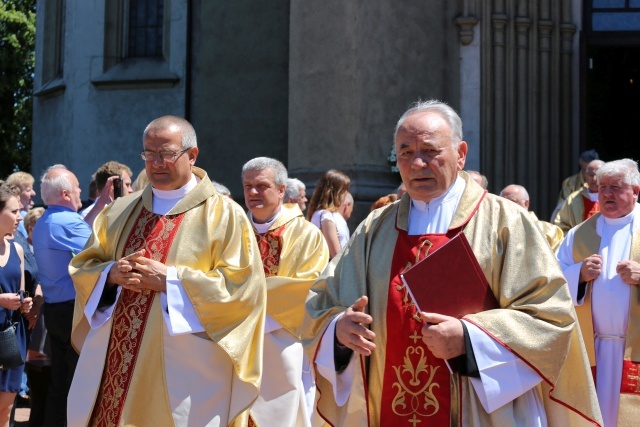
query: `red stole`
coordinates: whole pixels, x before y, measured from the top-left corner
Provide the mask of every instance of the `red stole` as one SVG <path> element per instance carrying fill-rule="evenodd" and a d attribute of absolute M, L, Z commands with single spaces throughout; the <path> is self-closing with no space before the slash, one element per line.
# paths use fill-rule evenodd
<path fill-rule="evenodd" d="M 451 402 L 450 372 L 442 359 L 435 358 L 422 340 L 422 322 L 418 316 L 415 306 L 411 301 L 400 277 L 400 273 L 442 245 L 460 231 L 460 227 L 445 234 L 408 235 L 406 231 L 399 229 L 391 268 L 386 321 L 388 326 L 385 371 L 384 370 L 380 421 L 382 426 L 414 426 L 418 425 L 449 426 L 450 422 Z"/>
<path fill-rule="evenodd" d="M 583 216 L 582 220 L 584 221 L 589 218 L 592 217 L 595 213 L 600 212 L 600 209 L 598 201 L 591 201 L 590 198 L 586 197 L 584 195 L 582 196 L 584 208 Z"/>
<path fill-rule="evenodd" d="M 279 264 L 282 247 L 281 235 L 285 231 L 287 223 L 275 229 L 267 231 L 266 233 L 262 234 L 255 233 L 261 259 L 263 263 L 264 272 L 266 277 L 274 276 L 278 274 Z"/>
<path fill-rule="evenodd" d="M 119 425 L 120 419 L 137 360 L 149 313 L 156 293 L 147 291 L 140 293 L 122 289 L 113 313 L 113 321 L 100 389 L 92 414 L 90 425 L 103 427 Z M 151 213 L 143 207 L 127 239 L 123 252 L 123 257 L 141 249 L 145 249 L 145 256 L 164 263 L 184 214 L 163 216 Z"/>

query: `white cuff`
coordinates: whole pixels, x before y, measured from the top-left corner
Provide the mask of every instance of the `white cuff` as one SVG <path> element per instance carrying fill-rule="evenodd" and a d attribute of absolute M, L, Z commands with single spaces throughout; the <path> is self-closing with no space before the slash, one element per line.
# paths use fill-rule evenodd
<path fill-rule="evenodd" d="M 353 354 L 346 369 L 340 375 L 336 371 L 334 355 L 335 325 L 337 321 L 343 314 L 343 312 L 335 317 L 327 328 L 321 340 L 316 356 L 315 363 L 320 374 L 331 383 L 334 395 L 334 399 L 338 406 L 343 406 L 349 397 L 355 374 L 356 358 Z"/>
<path fill-rule="evenodd" d="M 92 329 L 96 329 L 105 324 L 112 315 L 115 305 L 115 304 L 98 309 L 98 306 L 101 299 L 109 272 L 115 262 L 111 262 L 103 271 L 97 280 L 93 290 L 84 308 L 84 314 L 88 321 L 89 325 Z M 117 288 L 116 301 L 118 300 L 122 289 L 118 286 Z"/>
<path fill-rule="evenodd" d="M 182 334 L 203 332 L 205 329 L 198 318 L 195 310 L 178 277 L 178 272 L 175 266 L 167 266 L 166 285 L 166 293 L 161 293 L 161 300 L 163 316 L 170 335 L 173 336 Z"/>
<path fill-rule="evenodd" d="M 469 333 L 477 365 L 480 372 L 480 378 L 470 378 L 475 391 L 486 412 L 490 413 L 522 395 L 540 383 L 542 379 L 532 368 L 472 323 L 463 320 Z"/>

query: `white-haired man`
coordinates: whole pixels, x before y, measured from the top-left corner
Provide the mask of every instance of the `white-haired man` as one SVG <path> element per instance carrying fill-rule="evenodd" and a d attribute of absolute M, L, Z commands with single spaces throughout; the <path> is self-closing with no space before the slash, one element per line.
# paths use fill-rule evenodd
<path fill-rule="evenodd" d="M 265 157 L 258 157 L 247 162 L 241 170 L 245 201 L 259 247 L 267 282 L 267 315 L 264 344 L 264 366 L 269 368 L 264 371 L 260 396 L 251 409 L 251 415 L 257 426 L 288 426 L 293 427 L 310 426 L 315 392 L 315 388 L 309 360 L 305 358 L 300 339 L 300 330 L 303 317 L 305 300 L 311 286 L 325 267 L 329 258 L 328 247 L 320 230 L 305 219 L 298 204 L 283 204 L 287 171 L 280 161 Z"/>
<path fill-rule="evenodd" d="M 48 208 L 35 225 L 32 238 L 34 255 L 38 266 L 40 283 L 44 298 L 45 321 L 51 348 L 51 381 L 48 389 L 45 413 L 45 426 L 57 426 L 66 425 L 67 396 L 76 367 L 78 356 L 71 343 L 72 322 L 76 292 L 68 270 L 69 262 L 82 250 L 91 234 L 91 228 L 76 211 L 81 207 L 79 183 L 76 176 L 63 165 L 58 164 L 48 168 L 42 176 L 40 190 L 41 196 Z"/>
<path fill-rule="evenodd" d="M 408 191 L 401 201 L 373 211 L 360 225 L 343 251 L 333 259 L 309 292 L 302 341 L 317 367 L 318 411 L 331 425 L 358 426 L 444 425 L 487 426 L 597 425 L 600 417 L 581 339 L 575 324 L 575 314 L 565 281 L 554 256 L 531 216 L 511 202 L 482 190 L 463 169 L 468 146 L 462 139 L 462 122 L 455 111 L 441 102 L 429 101 L 413 105 L 398 121 L 394 139 L 398 168 Z M 446 285 L 450 293 L 470 292 L 472 283 L 459 280 L 459 270 L 478 269 L 498 301 L 498 308 L 465 315 L 462 320 L 439 313 L 418 312 L 400 276 L 404 270 L 455 237 L 464 244 L 465 239 L 473 252 L 463 250 L 437 266 L 450 272 Z M 429 288 L 431 284 L 428 274 L 424 281 L 413 285 Z M 458 372 L 451 374 L 445 360 Z"/>
<path fill-rule="evenodd" d="M 265 285 L 258 250 L 252 237 L 251 227 L 240 205 L 216 192 L 205 171 L 194 166 L 199 151 L 195 132 L 189 121 L 173 116 L 164 116 L 152 121 L 144 131 L 142 156 L 150 184 L 141 191 L 119 198 L 101 211 L 94 223 L 92 236 L 85 249 L 75 257 L 69 267 L 78 293 L 72 339 L 81 354 L 69 396 L 69 425 L 248 426 L 248 408 L 258 395 L 262 367 L 260 359 L 265 313 Z"/>
<path fill-rule="evenodd" d="M 522 185 L 513 184 L 506 187 L 500 192 L 500 196 L 516 203 L 527 210 L 539 227 L 553 251 L 555 251 L 563 239 L 564 235 L 561 229 L 557 226 L 548 222 L 539 220 L 533 211 L 529 210 L 530 204 L 530 198 L 527 190 Z"/>
<path fill-rule="evenodd" d="M 284 196 L 284 204 L 297 203 L 301 211 L 304 211 L 306 208 L 306 204 L 308 200 L 306 197 L 306 187 L 303 182 L 298 179 L 294 178 L 287 178 Z"/>
<path fill-rule="evenodd" d="M 565 274 L 576 309 L 591 365 L 594 372 L 597 394 L 605 426 L 626 426 L 638 423 L 637 410 L 640 404 L 640 379 L 638 374 L 640 366 L 640 294 L 638 286 L 640 282 L 640 206 L 637 202 L 640 191 L 640 175 L 636 162 L 629 158 L 605 163 L 597 172 L 598 193 L 600 212 L 569 231 L 565 239 L 558 249 L 557 256 Z"/>

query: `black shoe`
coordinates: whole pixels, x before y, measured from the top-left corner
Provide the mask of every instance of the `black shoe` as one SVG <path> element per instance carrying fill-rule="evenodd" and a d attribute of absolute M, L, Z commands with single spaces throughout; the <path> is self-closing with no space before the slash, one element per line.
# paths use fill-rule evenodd
<path fill-rule="evenodd" d="M 17 395 L 16 400 L 15 406 L 18 408 L 26 408 L 30 407 L 30 400 L 28 395 Z"/>

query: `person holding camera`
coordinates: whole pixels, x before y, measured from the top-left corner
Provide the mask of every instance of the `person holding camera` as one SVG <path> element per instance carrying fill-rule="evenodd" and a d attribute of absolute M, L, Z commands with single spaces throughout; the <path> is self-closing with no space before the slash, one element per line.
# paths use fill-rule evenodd
<path fill-rule="evenodd" d="M 97 188 L 99 196 L 94 203 L 79 213 L 91 227 L 96 217 L 104 208 L 107 205 L 117 198 L 126 195 L 133 193 L 132 184 L 132 172 L 129 167 L 116 161 L 110 161 L 103 164 L 94 174 Z"/>

